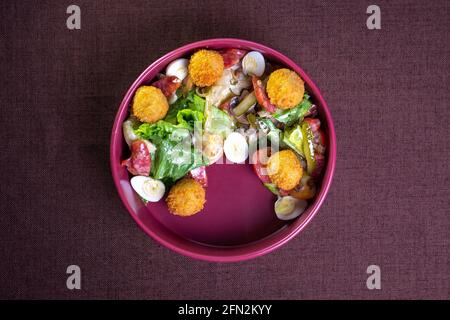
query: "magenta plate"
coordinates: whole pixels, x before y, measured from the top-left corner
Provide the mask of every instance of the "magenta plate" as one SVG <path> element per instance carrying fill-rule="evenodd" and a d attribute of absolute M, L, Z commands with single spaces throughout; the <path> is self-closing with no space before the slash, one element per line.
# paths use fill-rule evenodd
<path fill-rule="evenodd" d="M 277 51 L 257 43 L 238 39 L 213 39 L 196 42 L 179 48 L 167 54 L 153 63 L 140 75 L 127 92 L 118 110 L 112 131 L 110 153 L 112 175 L 122 201 L 133 218 L 146 233 L 163 245 L 179 253 L 190 257 L 209 261 L 226 262 L 239 261 L 254 258 L 274 250 L 294 237 L 305 227 L 318 211 L 329 189 L 334 171 L 336 156 L 336 143 L 333 122 L 327 106 L 318 89 L 306 73 L 291 60 Z M 288 222 L 277 220 L 273 210 L 273 204 L 276 199 L 261 183 L 249 165 L 218 164 L 207 167 L 209 185 L 207 189 L 207 202 L 203 211 L 192 217 L 184 218 L 171 215 L 168 211 L 165 202 L 151 203 L 146 207 L 132 189 L 129 181 L 130 177 L 126 169 L 120 166 L 120 161 L 130 153 L 122 135 L 121 125 L 128 115 L 130 103 L 136 89 L 143 84 L 147 84 L 173 60 L 190 54 L 200 48 L 222 49 L 230 47 L 261 51 L 267 59 L 286 66 L 294 70 L 304 79 L 306 87 L 318 107 L 320 120 L 329 140 L 325 171 L 317 194 L 306 211 L 298 219 Z"/>

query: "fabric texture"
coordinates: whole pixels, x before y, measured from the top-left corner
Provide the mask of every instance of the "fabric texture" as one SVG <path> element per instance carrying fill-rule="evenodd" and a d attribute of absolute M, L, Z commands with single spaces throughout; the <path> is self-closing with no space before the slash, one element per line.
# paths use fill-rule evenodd
<path fill-rule="evenodd" d="M 1 178 L 0 196 L 0 298 L 82 299 L 86 298 L 163 299 L 449 299 L 450 192 L 449 141 L 449 1 L 377 1 L 381 11 L 381 30 L 368 30 L 366 25 L 368 1 L 332 1 L 94 1 L 78 0 L 73 3 L 81 7 L 81 30 L 69 30 L 66 25 L 68 3 L 60 1 L 0 1 L 1 136 L 0 151 Z M 230 264 L 219 264 L 196 261 L 179 255 L 161 246 L 146 235 L 129 216 L 114 187 L 109 166 L 109 140 L 115 114 L 126 91 L 139 74 L 152 62 L 167 52 L 190 42 L 216 37 L 235 37 L 259 42 L 282 52 L 299 64 L 317 84 L 329 105 L 336 127 L 338 156 L 333 184 L 321 210 L 308 226 L 288 244 L 268 255 L 249 261 Z M 66 268 L 74 263 L 82 269 L 82 290 L 68 290 Z M 373 264 L 381 267 L 381 290 L 367 290 L 367 267 Z"/>

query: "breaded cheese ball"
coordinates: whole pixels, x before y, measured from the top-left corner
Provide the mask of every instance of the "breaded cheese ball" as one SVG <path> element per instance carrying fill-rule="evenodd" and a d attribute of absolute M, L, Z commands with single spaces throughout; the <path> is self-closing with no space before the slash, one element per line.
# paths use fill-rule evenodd
<path fill-rule="evenodd" d="M 168 111 L 169 107 L 167 99 L 164 95 L 160 89 L 153 86 L 140 86 L 137 90 L 134 96 L 132 107 L 132 113 L 142 122 L 153 123 L 164 118 Z"/>
<path fill-rule="evenodd" d="M 285 190 L 290 190 L 296 187 L 299 183 L 302 177 L 303 173 L 303 169 L 299 160 L 295 154 L 292 150 L 283 150 L 273 154 L 269 159 L 267 165 L 267 172 L 271 181 L 279 188 Z"/>
<path fill-rule="evenodd" d="M 224 68 L 224 62 L 222 56 L 218 52 L 211 50 L 203 50 L 198 51 L 192 55 L 189 64 L 188 68 L 189 74 L 194 84 L 199 87 L 204 87 L 213 85 L 222 75 Z"/>
<path fill-rule="evenodd" d="M 284 68 L 275 71 L 270 74 L 267 84 L 266 90 L 271 103 L 281 109 L 288 109 L 292 108 L 296 106 L 302 101 L 304 94 L 305 90 L 304 86 L 304 82 L 297 73 L 291 70 Z"/>
<path fill-rule="evenodd" d="M 204 206 L 206 200 L 205 199 L 206 195 L 205 190 L 200 183 L 191 178 L 183 178 L 176 183 L 171 189 L 166 199 L 169 210 L 172 214 L 185 217 L 186 216 L 190 216 L 195 214 L 202 210 Z"/>

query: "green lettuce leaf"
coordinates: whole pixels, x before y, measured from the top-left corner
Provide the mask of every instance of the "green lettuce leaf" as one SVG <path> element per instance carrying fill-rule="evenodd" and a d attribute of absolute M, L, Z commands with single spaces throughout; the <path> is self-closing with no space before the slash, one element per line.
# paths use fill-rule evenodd
<path fill-rule="evenodd" d="M 153 142 L 153 140 L 166 138 L 173 132 L 179 128 L 172 124 L 162 120 L 152 124 L 148 123 L 143 123 L 138 127 L 134 130 L 136 134 L 143 139 L 149 140 Z"/>
<path fill-rule="evenodd" d="M 191 109 L 185 109 L 178 111 L 177 116 L 177 118 L 178 126 L 183 127 L 192 131 L 193 131 L 195 126 L 198 125 L 202 125 L 204 121 L 204 116 L 202 112 L 193 110 Z"/>
<path fill-rule="evenodd" d="M 167 185 L 171 185 L 177 180 L 183 177 L 191 170 L 201 166 L 207 165 L 207 159 L 202 156 L 201 150 L 196 149 L 193 144 L 191 135 L 189 129 L 183 127 L 179 125 L 175 125 L 165 121 L 161 120 L 153 124 L 145 123 L 140 125 L 135 131 L 138 136 L 144 139 L 150 140 L 156 146 L 156 151 L 152 157 L 152 162 L 150 176 L 154 178 L 162 181 Z"/>
<path fill-rule="evenodd" d="M 177 120 L 178 112 L 185 109 L 188 109 L 199 112 L 204 113 L 205 105 L 205 99 L 199 96 L 195 92 L 195 90 L 191 90 L 186 97 L 178 99 L 175 103 L 170 106 L 167 114 L 163 121 L 165 121 L 173 124 L 177 124 Z"/>
<path fill-rule="evenodd" d="M 234 130 L 235 125 L 231 117 L 224 111 L 213 106 L 209 106 L 209 114 L 207 117 L 205 125 L 205 132 L 221 135 L 225 138 Z"/>

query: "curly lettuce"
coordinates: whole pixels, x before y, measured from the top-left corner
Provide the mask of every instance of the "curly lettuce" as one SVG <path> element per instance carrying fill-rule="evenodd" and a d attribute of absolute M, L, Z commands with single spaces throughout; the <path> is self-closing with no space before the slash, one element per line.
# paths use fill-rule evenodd
<path fill-rule="evenodd" d="M 204 117 L 203 113 L 195 110 L 189 109 L 184 109 L 177 112 L 177 122 L 179 127 L 183 127 L 193 132 L 194 128 L 199 128 L 198 124 L 199 125 L 202 125 L 204 121 Z"/>
<path fill-rule="evenodd" d="M 178 113 L 183 110 L 191 110 L 197 113 L 204 113 L 205 109 L 205 99 L 199 96 L 195 92 L 195 90 L 191 90 L 186 97 L 178 99 L 175 103 L 171 105 L 166 116 L 163 120 L 169 123 L 176 124 L 178 123 Z"/>

